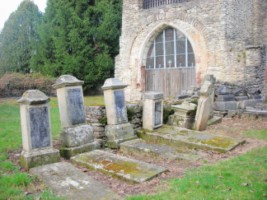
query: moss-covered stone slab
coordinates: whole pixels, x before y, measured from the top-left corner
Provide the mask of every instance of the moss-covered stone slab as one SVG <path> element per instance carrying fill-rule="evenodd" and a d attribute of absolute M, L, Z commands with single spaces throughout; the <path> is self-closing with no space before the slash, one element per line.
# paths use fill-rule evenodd
<path fill-rule="evenodd" d="M 160 128 L 153 131 L 147 131 L 145 130 L 139 131 L 139 136 L 143 137 L 146 140 L 153 143 L 159 143 L 174 146 L 194 148 L 213 150 L 220 152 L 225 152 L 229 151 L 233 149 L 237 146 L 245 142 L 244 140 L 240 140 L 238 139 L 220 135 L 216 134 L 205 133 L 198 131 L 191 130 L 183 128 L 172 126 L 165 125 Z"/>
<path fill-rule="evenodd" d="M 127 181 L 135 183 L 140 183 L 149 180 L 167 170 L 162 167 L 150 164 L 118 155 L 108 152 L 100 150 L 94 150 L 94 151 L 86 153 L 81 154 L 71 158 L 74 163 L 84 166 L 90 169 L 98 170 L 116 177 L 121 178 Z"/>
<path fill-rule="evenodd" d="M 177 148 L 170 146 L 162 144 L 156 144 L 148 143 L 141 139 L 137 139 L 135 140 L 129 141 L 122 143 L 121 142 L 120 148 L 122 152 L 130 155 L 145 156 L 151 157 L 152 156 L 156 158 L 160 157 L 161 158 L 169 160 L 182 160 L 195 161 L 201 158 L 202 156 L 201 154 L 194 150 L 187 148 L 181 148 L 177 147 Z"/>
<path fill-rule="evenodd" d="M 60 197 L 71 200 L 75 199 L 84 200 L 116 200 L 123 199 L 111 190 L 102 184 L 93 179 L 86 174 L 82 172 L 70 163 L 64 162 L 59 162 L 61 163 L 56 163 L 30 169 L 30 173 L 38 177 L 43 181 L 45 185 L 51 189 L 54 193 Z"/>

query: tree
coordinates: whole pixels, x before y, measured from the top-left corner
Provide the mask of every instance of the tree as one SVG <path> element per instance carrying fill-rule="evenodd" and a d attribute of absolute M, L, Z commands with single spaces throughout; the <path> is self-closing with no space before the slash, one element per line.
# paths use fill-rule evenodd
<path fill-rule="evenodd" d="M 38 41 L 37 27 L 40 22 L 42 15 L 39 11 L 37 6 L 33 2 L 29 0 L 24 0 L 19 6 L 17 10 L 11 14 L 6 22 L 2 31 L 0 35 L 0 74 L 7 72 L 21 72 L 26 73 L 30 71 L 30 61 L 32 56 L 37 52 L 35 48 Z"/>
<path fill-rule="evenodd" d="M 42 24 L 39 30 L 40 39 L 40 43 L 37 54 L 32 58 L 32 65 L 36 71 L 54 76 L 58 76 L 62 74 L 71 74 L 85 81 L 85 89 L 95 87 L 102 83 L 108 77 L 112 76 L 114 68 L 114 58 L 118 53 L 118 45 L 121 23 L 121 0 L 100 0 L 96 1 L 80 0 L 48 0 L 46 11 L 44 15 Z"/>

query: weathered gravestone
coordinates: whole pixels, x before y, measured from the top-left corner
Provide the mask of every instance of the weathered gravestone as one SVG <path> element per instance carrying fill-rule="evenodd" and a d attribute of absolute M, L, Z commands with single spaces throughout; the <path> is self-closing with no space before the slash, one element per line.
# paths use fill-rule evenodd
<path fill-rule="evenodd" d="M 102 88 L 104 92 L 104 96 L 107 118 L 107 122 L 108 124 L 105 129 L 105 133 L 107 137 L 108 141 L 107 142 L 108 147 L 113 148 L 118 148 L 121 142 L 136 138 L 134 131 L 130 123 L 128 122 L 126 105 L 124 93 L 124 88 L 128 86 L 117 79 L 113 78 L 108 78 L 105 82 Z"/>
<path fill-rule="evenodd" d="M 143 113 L 143 128 L 149 130 L 154 130 L 154 129 L 159 127 L 162 126 L 163 122 L 163 93 L 157 92 L 148 92 L 144 94 Z"/>
<path fill-rule="evenodd" d="M 211 78 L 211 76 L 208 76 L 205 80 L 201 87 L 200 92 L 200 97 L 198 101 L 198 105 L 197 110 L 195 122 L 195 129 L 200 131 L 206 129 L 207 125 L 210 115 L 212 112 L 214 101 L 214 87 L 215 79 Z"/>
<path fill-rule="evenodd" d="M 52 141 L 50 119 L 50 115 L 49 98 L 45 94 L 38 90 L 28 90 L 23 94 L 22 98 L 17 101 L 20 103 L 21 127 L 22 132 L 23 148 L 20 161 L 22 166 L 27 169 L 41 165 L 58 162 L 60 158 L 59 155 L 59 151 L 52 148 Z"/>
<path fill-rule="evenodd" d="M 174 114 L 169 116 L 168 123 L 170 125 L 172 125 L 185 128 L 192 129 L 194 124 L 195 119 L 196 107 L 197 107 L 196 104 L 188 102 L 189 101 L 185 101 L 180 105 L 173 105 L 172 108 L 173 108 L 175 112 Z"/>
<path fill-rule="evenodd" d="M 82 86 L 83 82 L 74 77 L 70 75 L 63 75 L 58 78 L 56 82 L 53 86 L 57 91 L 58 102 L 60 114 L 61 125 L 62 129 L 61 136 L 61 140 L 62 146 L 60 150 L 60 153 L 63 157 L 68 158 L 77 154 L 89 151 L 98 148 L 99 144 L 94 140 L 93 133 L 93 129 L 90 125 L 86 125 L 85 122 L 86 121 L 85 114 L 83 94 Z"/>

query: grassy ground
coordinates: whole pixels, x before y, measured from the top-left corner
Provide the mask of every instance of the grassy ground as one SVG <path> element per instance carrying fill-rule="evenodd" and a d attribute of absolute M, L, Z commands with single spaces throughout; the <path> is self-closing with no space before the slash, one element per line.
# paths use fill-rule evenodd
<path fill-rule="evenodd" d="M 20 167 L 12 163 L 9 158 L 11 152 L 20 153 L 22 143 L 20 125 L 20 117 L 19 106 L 14 98 L 7 100 L 1 100 L 0 103 L 0 200 L 5 199 L 33 199 L 37 196 L 31 195 L 31 191 L 32 192 L 36 193 L 34 185 L 36 179 L 32 177 L 26 173 L 21 171 Z M 56 98 L 51 98 L 50 104 L 51 108 L 51 123 L 53 139 L 56 140 L 58 139 L 60 131 L 60 126 L 59 113 L 58 106 Z M 104 105 L 103 96 L 96 96 L 94 97 L 85 97 L 85 105 Z M 43 199 L 58 199 L 51 194 L 51 192 L 45 190 L 38 195 Z M 44 188 L 39 188 L 40 191 Z"/>
<path fill-rule="evenodd" d="M 267 147 L 256 149 L 246 154 L 230 160 L 220 162 L 216 164 L 204 166 L 199 168 L 187 171 L 185 175 L 182 179 L 173 179 L 169 181 L 169 188 L 167 191 L 161 192 L 155 195 L 143 196 L 135 196 L 127 198 L 130 200 L 144 200 L 148 199 L 163 200 L 167 199 L 170 200 L 187 200 L 191 199 L 196 200 L 230 199 L 235 200 L 243 199 L 252 200 L 267 199 Z M 243 134 L 253 138 L 257 138 L 267 140 L 267 130 L 261 130 L 257 131 L 250 131 Z"/>

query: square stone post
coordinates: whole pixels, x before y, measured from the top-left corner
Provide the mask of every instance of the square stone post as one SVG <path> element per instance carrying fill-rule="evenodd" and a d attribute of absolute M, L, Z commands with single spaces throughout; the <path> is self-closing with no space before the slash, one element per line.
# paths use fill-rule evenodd
<path fill-rule="evenodd" d="M 27 169 L 38 166 L 52 163 L 60 161 L 59 151 L 52 148 L 52 138 L 51 131 L 49 99 L 45 94 L 38 90 L 27 90 L 23 95 L 18 101 L 20 104 L 21 128 L 22 132 L 23 149 L 21 154 L 20 161 L 21 166 Z"/>
<path fill-rule="evenodd" d="M 126 105 L 124 93 L 124 88 L 128 86 L 124 84 L 119 80 L 114 78 L 111 78 L 106 80 L 102 88 L 104 92 L 104 96 L 107 118 L 107 122 L 108 124 L 105 129 L 105 133 L 108 139 L 107 143 L 108 147 L 113 148 L 119 148 L 119 144 L 122 142 L 136 138 L 134 131 L 130 123 L 128 122 Z"/>
<path fill-rule="evenodd" d="M 63 75 L 58 78 L 56 82 L 53 86 L 57 91 L 57 95 L 60 115 L 62 132 L 61 133 L 61 141 L 62 145 L 60 151 L 60 155 L 68 159 L 73 156 L 77 154 L 85 152 L 90 151 L 96 148 L 99 148 L 99 144 L 94 140 L 93 133 L 93 128 L 89 125 L 84 124 L 86 121 L 84 105 L 84 100 L 82 86 L 84 82 L 79 80 L 75 77 L 70 75 Z"/>
<path fill-rule="evenodd" d="M 159 127 L 162 126 L 163 122 L 163 93 L 159 92 L 148 92 L 144 94 L 143 113 L 143 128 L 149 130 L 154 130 L 154 129 Z"/>

